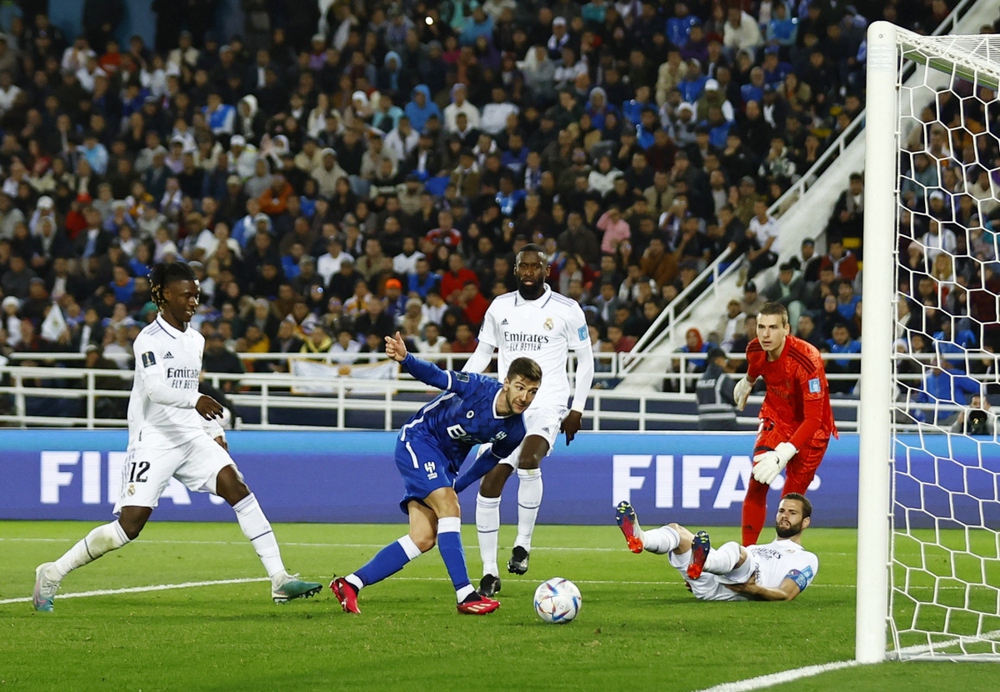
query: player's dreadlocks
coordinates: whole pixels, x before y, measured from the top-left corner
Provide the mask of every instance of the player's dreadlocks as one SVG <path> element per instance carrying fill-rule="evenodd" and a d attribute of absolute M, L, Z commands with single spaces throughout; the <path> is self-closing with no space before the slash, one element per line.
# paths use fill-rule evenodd
<path fill-rule="evenodd" d="M 149 274 L 151 298 L 158 308 L 162 308 L 164 304 L 163 288 L 175 281 L 196 281 L 197 279 L 193 269 L 187 264 L 179 262 L 159 263 L 154 265 Z"/>

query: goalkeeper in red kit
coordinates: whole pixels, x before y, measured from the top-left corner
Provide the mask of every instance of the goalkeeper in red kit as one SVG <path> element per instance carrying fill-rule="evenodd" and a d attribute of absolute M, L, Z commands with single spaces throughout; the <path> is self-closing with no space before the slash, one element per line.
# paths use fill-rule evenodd
<path fill-rule="evenodd" d="M 742 538 L 744 546 L 755 545 L 765 522 L 767 493 L 772 482 L 783 469 L 786 475 L 782 496 L 792 493 L 805 494 L 825 453 L 831 435 L 837 436 L 823 363 L 818 350 L 807 342 L 791 335 L 786 308 L 773 301 L 762 306 L 757 319 L 757 337 L 746 347 L 747 377 L 736 384 L 734 394 L 738 409 L 742 411 L 750 393 L 759 376 L 765 380 L 766 392 L 759 416 L 760 423 L 754 449 L 753 470 L 742 508 Z"/>

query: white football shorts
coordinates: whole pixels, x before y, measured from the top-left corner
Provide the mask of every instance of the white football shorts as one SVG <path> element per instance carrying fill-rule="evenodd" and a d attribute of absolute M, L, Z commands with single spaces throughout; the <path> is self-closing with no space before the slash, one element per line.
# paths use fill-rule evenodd
<path fill-rule="evenodd" d="M 547 440 L 549 447 L 546 457 L 551 453 L 560 432 L 561 423 L 570 410 L 565 406 L 550 406 L 536 408 L 530 405 L 523 415 L 526 431 L 525 439 L 530 436 L 540 436 Z M 509 456 L 500 462 L 518 469 L 521 445 Z"/>
<path fill-rule="evenodd" d="M 707 572 L 703 572 L 699 579 L 693 580 L 687 577 L 687 568 L 691 561 L 693 551 L 689 550 L 681 555 L 674 552 L 669 553 L 668 557 L 671 565 L 676 568 L 684 580 L 691 586 L 691 590 L 696 599 L 707 601 L 744 601 L 749 600 L 746 596 L 728 589 L 725 584 L 743 583 L 729 579 L 725 576 Z M 748 552 L 746 561 L 737 570 L 740 574 L 750 576 L 756 569 L 756 559 L 753 553 Z"/>
<path fill-rule="evenodd" d="M 122 468 L 122 487 L 113 512 L 117 515 L 122 507 L 133 506 L 156 508 L 160 497 L 172 478 L 176 478 L 192 491 L 214 493 L 216 489 L 216 477 L 222 469 L 235 463 L 227 451 L 206 434 L 197 437 L 174 447 L 165 449 L 157 443 L 138 443 L 130 449 Z"/>

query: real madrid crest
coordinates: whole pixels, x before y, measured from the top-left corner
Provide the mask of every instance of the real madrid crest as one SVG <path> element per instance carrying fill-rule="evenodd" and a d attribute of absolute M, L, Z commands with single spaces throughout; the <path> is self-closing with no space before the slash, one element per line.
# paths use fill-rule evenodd
<path fill-rule="evenodd" d="M 545 319 L 545 321 L 543 325 L 546 330 L 552 330 L 554 325 L 553 319 L 550 317 Z"/>
<path fill-rule="evenodd" d="M 135 488 L 134 484 L 130 484 L 127 490 L 127 495 L 132 497 L 135 493 Z"/>

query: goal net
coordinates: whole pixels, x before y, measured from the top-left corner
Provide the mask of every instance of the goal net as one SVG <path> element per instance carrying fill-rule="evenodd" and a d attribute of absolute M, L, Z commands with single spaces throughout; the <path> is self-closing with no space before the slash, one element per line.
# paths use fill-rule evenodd
<path fill-rule="evenodd" d="M 996 90 L 1000 77 L 1000 35 L 922 37 L 880 21 L 869 29 L 864 261 L 864 316 L 870 326 L 864 333 L 859 497 L 858 660 L 894 658 L 1000 659 L 1000 431 L 995 414 L 1000 412 L 1000 386 L 994 354 L 1000 349 L 1000 111 Z"/>

